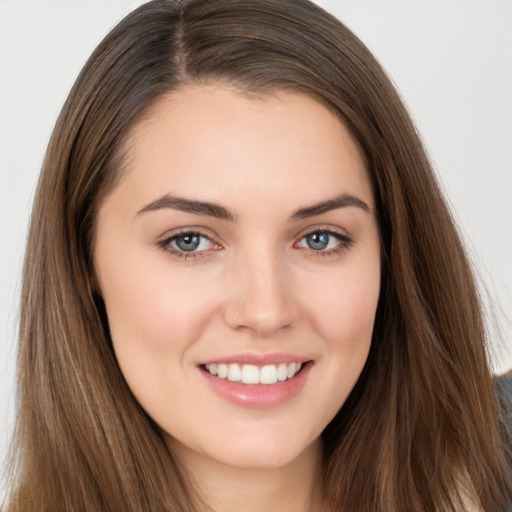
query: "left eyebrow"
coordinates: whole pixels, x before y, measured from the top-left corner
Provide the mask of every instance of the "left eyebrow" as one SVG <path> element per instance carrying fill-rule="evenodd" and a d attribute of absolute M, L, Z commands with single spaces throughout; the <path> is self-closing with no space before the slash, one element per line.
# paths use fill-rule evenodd
<path fill-rule="evenodd" d="M 290 220 L 296 221 L 325 213 L 335 209 L 349 207 L 357 207 L 369 214 L 371 214 L 371 208 L 362 200 L 355 196 L 347 194 L 343 194 L 332 199 L 324 201 L 308 207 L 302 208 L 293 213 Z"/>

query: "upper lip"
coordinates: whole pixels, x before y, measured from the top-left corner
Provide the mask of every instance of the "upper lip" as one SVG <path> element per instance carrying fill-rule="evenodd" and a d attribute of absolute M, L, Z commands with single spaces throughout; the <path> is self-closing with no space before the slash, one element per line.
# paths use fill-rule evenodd
<path fill-rule="evenodd" d="M 289 353 L 269 353 L 265 354 L 247 353 L 240 354 L 237 354 L 224 357 L 217 357 L 213 359 L 206 360 L 199 363 L 199 366 L 210 364 L 249 364 L 257 366 L 261 366 L 284 363 L 304 363 L 312 359 L 311 358 Z"/>

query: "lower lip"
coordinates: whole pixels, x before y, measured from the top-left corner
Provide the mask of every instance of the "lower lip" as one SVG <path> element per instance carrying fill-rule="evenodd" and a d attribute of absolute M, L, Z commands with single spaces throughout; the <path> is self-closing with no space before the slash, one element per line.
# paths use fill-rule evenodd
<path fill-rule="evenodd" d="M 308 361 L 295 376 L 290 379 L 270 385 L 260 384 L 245 384 L 238 382 L 234 382 L 211 375 L 208 371 L 201 367 L 198 368 L 202 375 L 210 386 L 212 390 L 222 397 L 237 405 L 254 408 L 268 408 L 277 406 L 283 404 L 297 395 L 304 385 L 308 376 L 309 372 L 313 365 L 313 361 Z"/>

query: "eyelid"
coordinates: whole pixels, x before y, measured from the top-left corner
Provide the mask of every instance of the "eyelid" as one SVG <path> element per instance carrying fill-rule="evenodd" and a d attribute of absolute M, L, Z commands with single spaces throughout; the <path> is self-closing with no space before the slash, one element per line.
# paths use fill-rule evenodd
<path fill-rule="evenodd" d="M 297 236 L 293 244 L 293 246 L 300 250 L 304 250 L 314 257 L 334 256 L 351 248 L 355 241 L 354 237 L 345 230 L 331 225 L 321 225 L 317 226 L 311 226 L 302 231 L 300 235 Z M 315 233 L 326 233 L 338 239 L 339 243 L 336 247 L 326 250 L 318 250 L 302 247 L 298 247 L 298 245 L 305 237 Z"/>
<path fill-rule="evenodd" d="M 223 244 L 218 241 L 218 237 L 214 236 L 209 232 L 203 228 L 195 226 L 191 226 L 189 227 L 183 227 L 168 231 L 156 240 L 156 245 L 163 250 L 172 256 L 185 259 L 192 258 L 203 257 L 213 250 L 219 250 L 219 248 L 223 247 Z M 210 249 L 198 251 L 182 251 L 169 245 L 175 239 L 187 235 L 191 235 L 193 234 L 198 235 L 207 239 L 216 246 L 214 249 Z"/>
<path fill-rule="evenodd" d="M 159 248 L 178 259 L 187 259 L 192 258 L 205 257 L 218 250 L 224 247 L 223 243 L 219 242 L 217 236 L 212 235 L 210 231 L 204 228 L 195 226 L 177 228 L 167 232 L 156 240 L 156 244 Z M 319 225 L 306 228 L 294 239 L 293 247 L 307 252 L 313 257 L 335 256 L 349 249 L 354 243 L 354 238 L 347 231 L 336 226 L 328 225 Z M 175 239 L 185 235 L 191 235 L 194 234 L 205 238 L 215 245 L 215 248 L 186 252 L 169 245 Z M 335 237 L 339 242 L 336 247 L 325 250 L 316 250 L 304 247 L 298 247 L 298 245 L 304 238 L 314 233 L 325 233 Z"/>
<path fill-rule="evenodd" d="M 319 225 L 309 226 L 301 231 L 295 238 L 296 242 L 307 236 L 314 233 L 320 232 L 324 233 L 328 233 L 342 237 L 342 238 L 351 239 L 353 238 L 346 230 L 336 226 L 319 224 Z"/>

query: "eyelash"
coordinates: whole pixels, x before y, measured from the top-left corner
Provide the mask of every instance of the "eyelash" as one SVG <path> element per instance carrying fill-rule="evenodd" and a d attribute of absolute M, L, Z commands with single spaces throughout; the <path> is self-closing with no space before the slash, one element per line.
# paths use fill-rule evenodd
<path fill-rule="evenodd" d="M 292 246 L 300 250 L 308 250 L 310 257 L 319 257 L 323 258 L 336 256 L 351 248 L 356 240 L 346 234 L 336 231 L 331 228 L 317 228 L 303 234 Z M 194 251 L 188 252 L 172 247 L 171 243 L 181 238 L 188 236 L 196 236 L 207 240 L 218 247 L 221 245 L 214 241 L 211 236 L 195 229 L 184 229 L 174 233 L 170 236 L 158 241 L 157 243 L 158 247 L 177 259 L 187 259 L 205 257 L 210 250 Z M 338 242 L 335 247 L 327 250 L 316 250 L 309 248 L 298 247 L 298 244 L 312 234 L 325 235 L 336 238 Z"/>
<path fill-rule="evenodd" d="M 211 236 L 204 233 L 196 229 L 182 229 L 174 233 L 170 236 L 158 241 L 157 245 L 162 249 L 177 259 L 187 259 L 204 257 L 207 251 L 198 251 L 190 252 L 184 251 L 174 248 L 170 245 L 175 240 L 189 236 L 197 236 L 201 238 L 206 239 L 213 244 L 220 246 L 213 240 Z"/>
<path fill-rule="evenodd" d="M 339 255 L 352 247 L 355 241 L 354 238 L 344 233 L 334 230 L 331 228 L 316 228 L 303 234 L 298 241 L 294 243 L 294 246 L 302 250 L 304 249 L 308 251 L 310 256 L 322 258 L 329 257 L 334 257 Z M 300 242 L 312 234 L 323 235 L 327 235 L 335 238 L 338 242 L 335 247 L 327 250 L 316 250 L 309 248 L 297 247 Z"/>

